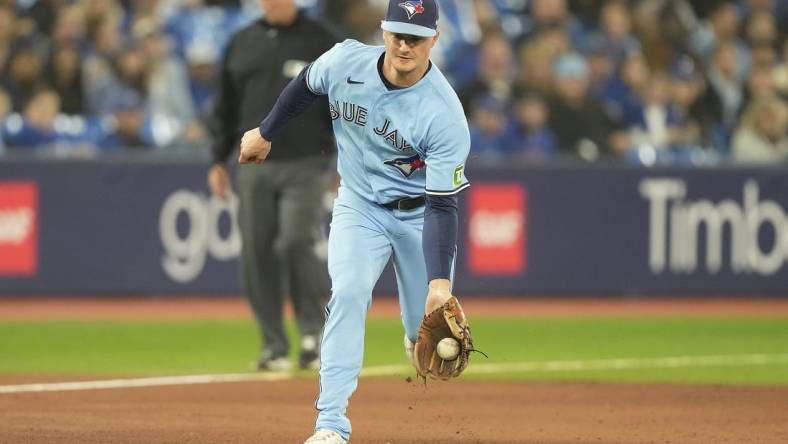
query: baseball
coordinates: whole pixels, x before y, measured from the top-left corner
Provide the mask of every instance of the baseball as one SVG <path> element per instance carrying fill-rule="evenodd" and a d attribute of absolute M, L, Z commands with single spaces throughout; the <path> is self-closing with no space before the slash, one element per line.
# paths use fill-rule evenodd
<path fill-rule="evenodd" d="M 458 355 L 460 350 L 460 346 L 458 341 L 453 338 L 448 337 L 441 340 L 437 345 L 437 353 L 439 357 L 445 360 L 451 360 L 455 359 Z"/>

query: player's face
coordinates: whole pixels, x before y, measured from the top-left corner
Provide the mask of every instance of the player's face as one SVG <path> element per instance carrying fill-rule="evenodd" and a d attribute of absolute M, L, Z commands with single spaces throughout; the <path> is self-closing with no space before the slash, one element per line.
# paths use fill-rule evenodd
<path fill-rule="evenodd" d="M 401 73 L 409 73 L 420 68 L 424 68 L 428 62 L 431 50 L 434 46 L 439 36 L 429 37 L 421 37 L 405 34 L 398 34 L 385 31 L 384 36 L 386 51 L 386 57 L 397 71 Z"/>

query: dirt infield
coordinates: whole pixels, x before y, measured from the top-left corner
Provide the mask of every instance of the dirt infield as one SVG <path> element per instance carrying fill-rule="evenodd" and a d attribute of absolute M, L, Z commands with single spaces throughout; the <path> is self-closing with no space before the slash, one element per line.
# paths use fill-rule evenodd
<path fill-rule="evenodd" d="M 424 386 L 404 380 L 362 379 L 349 411 L 355 426 L 352 443 L 412 444 L 435 443 L 535 443 L 548 444 L 571 443 L 788 443 L 788 388 L 730 387 L 711 386 L 509 383 L 460 381 Z M 314 379 L 277 382 L 237 383 L 204 385 L 34 394 L 0 395 L 0 443 L 301 443 L 310 433 L 315 413 L 313 403 L 318 386 Z"/>
<path fill-rule="evenodd" d="M 704 385 L 498 382 L 484 382 L 461 379 L 447 383 L 431 383 L 426 387 L 402 377 L 397 379 L 363 378 L 348 410 L 355 427 L 352 443 L 388 443 L 395 444 L 440 443 L 466 444 L 477 443 L 688 443 L 788 443 L 788 387 L 745 387 Z M 310 434 L 315 415 L 314 400 L 319 387 L 315 376 L 295 380 L 36 393 L 0 394 L 0 443 L 300 443 Z M 595 300 L 579 299 L 547 300 L 465 299 L 465 311 L 478 316 L 630 316 L 656 315 L 719 316 L 788 316 L 788 302 L 777 300 Z M 237 319 L 250 317 L 245 304 L 237 298 L 221 299 L 160 299 L 90 300 L 0 299 L 0 320 L 63 319 Z M 86 380 L 90 377 L 0 375 L 0 385 L 39 382 Z M 373 304 L 372 317 L 390 317 L 398 315 L 395 299 L 377 299 Z"/>

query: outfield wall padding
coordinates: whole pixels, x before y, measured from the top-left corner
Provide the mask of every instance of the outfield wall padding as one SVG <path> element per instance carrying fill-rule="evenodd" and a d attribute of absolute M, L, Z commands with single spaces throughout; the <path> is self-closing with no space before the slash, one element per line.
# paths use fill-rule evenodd
<path fill-rule="evenodd" d="M 613 165 L 573 165 L 514 168 L 492 168 L 470 165 L 467 174 L 473 186 L 461 195 L 460 236 L 456 268 L 456 287 L 459 294 L 556 295 L 761 295 L 788 296 L 788 175 L 785 169 L 647 169 Z M 237 259 L 241 244 L 233 219 L 238 205 L 209 198 L 205 182 L 207 166 L 200 163 L 133 161 L 8 161 L 0 163 L 0 295 L 117 295 L 238 294 Z M 396 288 L 389 269 L 378 286 L 381 293 L 395 294 Z M 320 254 L 325 254 L 325 243 L 315 246 Z"/>

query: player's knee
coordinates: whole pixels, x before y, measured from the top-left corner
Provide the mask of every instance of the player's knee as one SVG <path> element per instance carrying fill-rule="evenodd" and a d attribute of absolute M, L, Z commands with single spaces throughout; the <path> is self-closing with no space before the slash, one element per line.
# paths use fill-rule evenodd
<path fill-rule="evenodd" d="M 351 305 L 363 308 L 367 306 L 371 300 L 371 296 L 374 285 L 370 285 L 362 280 L 344 279 L 336 279 L 332 281 L 332 299 L 337 303 Z"/>

